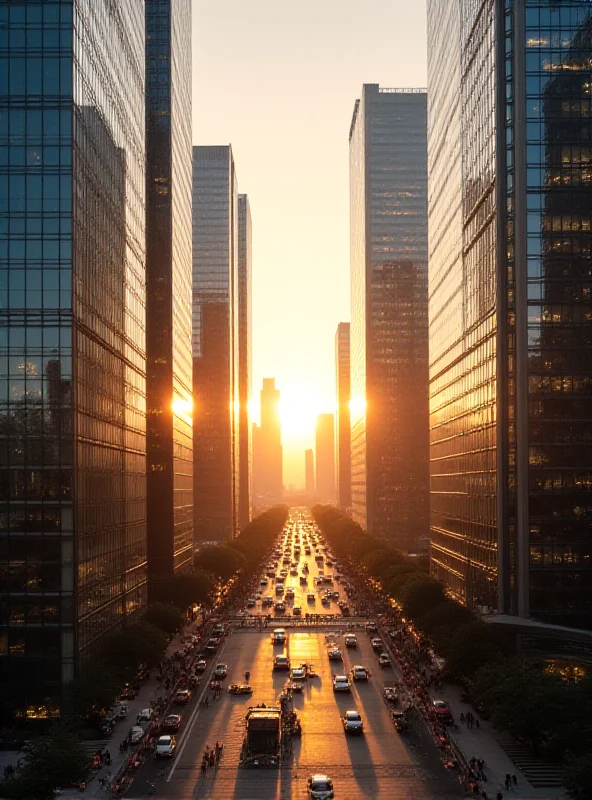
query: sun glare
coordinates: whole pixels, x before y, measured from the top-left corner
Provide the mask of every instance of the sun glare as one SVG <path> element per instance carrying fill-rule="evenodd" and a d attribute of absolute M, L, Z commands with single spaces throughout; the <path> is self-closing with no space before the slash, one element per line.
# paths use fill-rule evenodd
<path fill-rule="evenodd" d="M 279 387 L 281 391 L 280 408 L 280 417 L 282 433 L 287 439 L 296 439 L 300 437 L 308 437 L 314 432 L 317 415 L 325 411 L 329 412 L 333 410 L 333 404 L 325 402 L 309 386 L 300 384 Z"/>

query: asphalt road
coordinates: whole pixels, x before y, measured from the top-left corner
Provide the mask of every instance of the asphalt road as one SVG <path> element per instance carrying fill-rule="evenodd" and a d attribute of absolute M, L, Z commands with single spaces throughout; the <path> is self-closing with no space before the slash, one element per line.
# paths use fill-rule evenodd
<path fill-rule="evenodd" d="M 403 736 L 395 731 L 382 695 L 383 684 L 396 678 L 392 668 L 380 669 L 366 632 L 358 630 L 358 649 L 347 650 L 342 641 L 349 619 L 341 616 L 337 623 L 331 621 L 301 628 L 288 628 L 288 641 L 284 647 L 271 644 L 272 621 L 267 628 L 237 628 L 225 639 L 219 652 L 210 660 L 207 675 L 214 664 L 221 661 L 229 664 L 229 674 L 225 683 L 242 682 L 247 669 L 251 674 L 252 696 L 231 697 L 226 690 L 206 708 L 201 702 L 207 679 L 184 712 L 176 753 L 170 761 L 148 759 L 139 771 L 126 798 L 214 798 L 218 800 L 293 800 L 307 797 L 307 778 L 314 773 L 326 773 L 333 779 L 336 800 L 449 800 L 463 796 L 456 778 L 446 771 L 424 723 L 418 719 Z M 289 675 L 285 672 L 273 672 L 273 657 L 283 652 L 289 655 L 293 667 L 302 663 L 313 664 L 318 677 L 307 680 L 303 694 L 294 695 L 294 705 L 302 724 L 302 736 L 293 740 L 293 751 L 280 768 L 257 769 L 238 766 L 245 728 L 244 717 L 249 705 L 276 703 Z M 296 597 L 286 605 L 288 614 L 295 604 L 301 606 L 302 614 L 341 615 L 335 600 L 323 607 L 320 594 L 326 585 L 316 585 L 313 578 L 319 574 L 314 548 L 308 557 L 303 549 L 306 519 L 294 510 L 287 527 L 301 531 L 301 552 L 297 576 L 290 576 L 290 565 L 281 564 L 287 537 L 284 533 L 276 574 L 287 568 L 286 588 L 293 585 Z M 334 694 L 331 675 L 346 672 L 356 663 L 371 669 L 371 681 L 354 683 L 351 694 Z M 340 717 L 346 709 L 356 709 L 363 716 L 365 732 L 363 736 L 345 736 Z M 219 767 L 209 769 L 203 778 L 200 768 L 205 745 L 213 746 L 217 740 L 225 745 Z M 328 661 L 328 646 L 334 643 L 341 647 L 344 663 Z M 266 587 L 257 582 L 252 591 L 275 596 L 275 582 L 270 579 Z M 347 598 L 342 583 L 335 582 L 332 588 L 348 600 L 352 614 L 356 614 L 355 598 Z M 309 567 L 307 586 L 301 586 L 299 580 L 305 560 Z M 247 612 L 252 615 L 271 613 L 258 603 Z M 314 591 L 317 602 L 310 604 L 305 595 Z M 337 571 L 323 564 L 325 575 Z M 156 784 L 156 794 L 150 794 L 150 783 Z"/>
<path fill-rule="evenodd" d="M 184 726 L 178 736 L 179 745 L 173 762 L 148 760 L 135 778 L 128 797 L 143 798 L 148 796 L 148 781 L 156 781 L 156 798 L 215 798 L 219 800 L 293 800 L 307 797 L 306 779 L 314 772 L 327 773 L 334 781 L 336 799 L 432 800 L 460 797 L 458 782 L 445 770 L 421 722 L 415 723 L 413 730 L 402 736 L 395 731 L 382 698 L 383 681 L 394 678 L 392 669 L 380 670 L 366 633 L 358 633 L 358 650 L 343 650 L 344 665 L 328 661 L 327 646 L 331 639 L 342 640 L 342 632 L 309 629 L 290 631 L 286 648 L 293 666 L 302 662 L 313 663 L 320 677 L 309 680 L 302 695 L 295 695 L 294 705 L 302 723 L 302 738 L 295 740 L 291 760 L 278 769 L 239 768 L 238 762 L 244 733 L 244 716 L 249 705 L 276 702 L 286 680 L 287 673 L 272 671 L 273 656 L 283 649 L 272 645 L 269 631 L 240 630 L 230 635 L 219 658 L 231 666 L 227 682 L 241 681 L 246 670 L 251 671 L 252 697 L 232 697 L 226 692 L 208 707 L 194 705 L 184 713 Z M 333 693 L 331 675 L 358 663 L 369 667 L 373 675 L 368 683 L 354 683 L 351 695 Z M 339 716 L 348 708 L 356 708 L 364 718 L 365 734 L 359 737 L 347 737 L 343 731 Z M 218 769 L 208 769 L 205 779 L 200 774 L 201 757 L 206 745 L 213 746 L 217 740 L 224 742 L 224 752 Z M 158 776 L 166 766 L 170 774 Z"/>

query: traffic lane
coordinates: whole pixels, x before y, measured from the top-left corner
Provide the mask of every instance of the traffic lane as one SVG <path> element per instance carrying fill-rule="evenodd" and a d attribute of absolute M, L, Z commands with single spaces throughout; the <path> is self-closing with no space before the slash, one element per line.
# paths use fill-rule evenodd
<path fill-rule="evenodd" d="M 218 651 L 207 658 L 207 669 L 202 675 L 200 683 L 193 692 L 190 703 L 183 705 L 172 704 L 167 710 L 167 714 L 177 714 L 181 716 L 180 730 L 172 734 L 177 740 L 177 753 L 182 746 L 188 728 L 191 724 L 202 698 L 207 694 L 212 671 L 218 662 L 226 658 L 226 648 L 230 639 L 224 639 Z M 143 797 L 148 793 L 150 784 L 156 784 L 157 790 L 164 789 L 167 774 L 176 757 L 176 753 L 172 759 L 148 756 L 133 777 L 132 796 Z"/>

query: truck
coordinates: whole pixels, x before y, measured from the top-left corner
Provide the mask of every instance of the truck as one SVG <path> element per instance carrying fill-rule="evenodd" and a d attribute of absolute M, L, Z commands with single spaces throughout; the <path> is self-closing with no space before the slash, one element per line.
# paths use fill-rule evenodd
<path fill-rule="evenodd" d="M 282 733 L 282 710 L 280 706 L 251 706 L 248 710 L 245 718 L 246 722 L 246 728 L 241 759 L 241 763 L 245 766 L 279 766 L 281 753 Z"/>

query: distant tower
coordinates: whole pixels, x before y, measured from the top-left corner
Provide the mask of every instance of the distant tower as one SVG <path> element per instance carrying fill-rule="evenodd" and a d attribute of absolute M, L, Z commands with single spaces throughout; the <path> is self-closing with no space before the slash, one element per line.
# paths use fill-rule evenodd
<path fill-rule="evenodd" d="M 305 452 L 305 491 L 307 495 L 314 496 L 315 492 L 314 458 L 314 454 L 312 449 L 307 449 Z"/>
<path fill-rule="evenodd" d="M 239 397 L 239 450 L 240 454 L 238 476 L 238 527 L 241 531 L 251 519 L 251 499 L 252 435 L 249 414 L 249 401 L 251 394 L 252 334 L 252 229 L 249 199 L 246 194 L 239 194 L 238 199 L 238 347 L 239 363 L 238 367 Z"/>
<path fill-rule="evenodd" d="M 333 414 L 321 414 L 317 416 L 316 431 L 316 493 L 320 502 L 327 503 L 334 503 L 336 498 L 335 473 L 335 434 L 334 429 L 335 419 Z"/>
<path fill-rule="evenodd" d="M 351 508 L 351 457 L 350 390 L 350 323 L 339 323 L 336 334 L 335 342 L 336 352 L 336 393 L 337 409 L 336 432 L 337 501 L 342 510 L 347 511 Z"/>
<path fill-rule="evenodd" d="M 253 478 L 254 492 L 258 505 L 273 504 L 281 501 L 283 497 L 283 452 L 281 438 L 281 428 L 279 408 L 280 404 L 280 392 L 275 386 L 275 378 L 263 378 L 263 387 L 260 393 L 261 419 L 261 426 L 253 425 Z"/>

